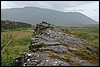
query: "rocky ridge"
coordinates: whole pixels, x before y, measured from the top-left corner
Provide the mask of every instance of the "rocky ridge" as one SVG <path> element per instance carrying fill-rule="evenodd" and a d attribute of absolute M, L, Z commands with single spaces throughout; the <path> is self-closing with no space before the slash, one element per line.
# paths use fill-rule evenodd
<path fill-rule="evenodd" d="M 95 57 L 95 61 L 98 62 L 98 53 L 96 53 L 96 50 L 91 47 L 90 48 L 91 43 L 83 39 L 77 37 L 71 34 L 67 34 L 63 33 L 63 31 L 59 28 L 52 24 L 50 24 L 46 22 L 42 21 L 42 23 L 37 24 L 36 27 L 34 35 L 36 37 L 32 38 L 31 37 L 31 42 L 29 47 L 30 53 L 25 53 L 21 54 L 21 56 L 17 58 L 13 59 L 13 65 L 16 66 L 98 66 L 98 64 L 96 63 L 91 62 Z M 86 50 L 80 50 L 80 48 L 83 48 L 81 47 L 85 47 Z"/>

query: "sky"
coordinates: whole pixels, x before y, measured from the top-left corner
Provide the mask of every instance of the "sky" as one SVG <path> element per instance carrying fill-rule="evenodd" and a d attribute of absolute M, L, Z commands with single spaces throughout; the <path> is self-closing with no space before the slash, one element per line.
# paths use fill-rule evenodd
<path fill-rule="evenodd" d="M 99 22 L 99 1 L 1 1 L 1 9 L 5 9 L 16 8 L 31 7 L 36 7 L 45 8 L 49 9 L 56 10 L 64 12 L 79 12 L 86 15 L 87 16 Z"/>

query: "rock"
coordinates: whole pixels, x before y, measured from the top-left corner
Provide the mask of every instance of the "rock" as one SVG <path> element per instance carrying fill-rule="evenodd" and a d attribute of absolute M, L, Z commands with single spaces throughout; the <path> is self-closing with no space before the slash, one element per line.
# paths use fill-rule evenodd
<path fill-rule="evenodd" d="M 39 64 L 36 66 L 69 66 L 69 63 L 64 62 L 57 59 L 47 59 L 49 60 L 44 60 Z"/>
<path fill-rule="evenodd" d="M 27 61 L 25 61 L 25 58 L 21 56 L 22 58 L 20 59 L 23 59 L 23 63 L 19 62 L 22 60 L 18 59 L 21 57 L 16 58 L 15 61 L 16 66 L 69 66 L 69 63 L 61 61 L 62 60 L 51 58 L 51 56 L 50 58 L 48 54 L 44 54 L 32 53 L 23 54 L 26 56 L 30 56 L 32 57 L 27 57 Z"/>
<path fill-rule="evenodd" d="M 40 35 L 45 33 L 43 32 L 47 31 L 45 30 L 49 28 L 49 29 L 53 29 L 53 26 L 49 24 L 48 23 L 43 21 L 42 23 L 36 25 L 36 35 Z"/>
<path fill-rule="evenodd" d="M 31 41 L 29 48 L 29 50 L 32 52 L 28 53 L 25 53 L 23 54 L 19 57 L 14 59 L 13 61 L 13 65 L 16 66 L 72 66 L 70 65 L 73 61 L 75 63 L 79 63 L 85 66 L 94 65 L 94 64 L 84 61 L 77 57 L 76 58 L 76 54 L 75 57 L 73 53 L 71 56 L 71 58 L 69 57 L 70 53 L 68 56 L 67 54 L 68 58 L 66 58 L 66 52 L 69 51 L 76 51 L 78 52 L 77 48 L 78 49 L 80 47 L 85 45 L 86 43 L 87 45 L 87 41 L 82 40 L 82 39 L 70 34 L 66 34 L 61 31 L 61 29 L 56 26 L 52 24 L 46 23 L 48 22 L 43 21 L 43 22 L 36 25 L 35 34 L 34 38 L 31 38 L 30 42 Z M 95 52 L 91 47 L 87 47 L 86 49 L 91 50 Z M 57 57 L 56 59 L 55 56 L 53 57 L 52 53 L 56 53 L 54 54 L 58 56 Z M 46 52 L 48 51 L 51 53 Z M 68 61 L 68 62 L 66 61 L 67 59 Z"/>
<path fill-rule="evenodd" d="M 87 66 L 99 66 L 97 64 L 93 64 L 84 60 L 81 62 L 82 65 Z"/>
<path fill-rule="evenodd" d="M 47 46 L 46 49 L 49 49 L 55 52 L 60 53 L 67 52 L 68 50 L 68 48 L 64 46 L 60 45 L 56 46 Z"/>
<path fill-rule="evenodd" d="M 58 42 L 45 42 L 43 43 L 49 46 L 53 46 L 60 45 L 62 43 Z"/>
<path fill-rule="evenodd" d="M 68 50 L 71 51 L 77 51 L 77 49 L 72 47 L 69 47 Z"/>
<path fill-rule="evenodd" d="M 95 50 L 89 46 L 87 46 L 86 49 L 94 53 L 96 53 L 96 50 Z"/>
<path fill-rule="evenodd" d="M 70 59 L 74 62 L 79 62 L 79 64 L 82 60 L 78 57 L 74 57 Z"/>
<path fill-rule="evenodd" d="M 53 42 L 55 39 L 45 36 L 42 36 L 41 39 L 44 39 L 42 40 Z"/>

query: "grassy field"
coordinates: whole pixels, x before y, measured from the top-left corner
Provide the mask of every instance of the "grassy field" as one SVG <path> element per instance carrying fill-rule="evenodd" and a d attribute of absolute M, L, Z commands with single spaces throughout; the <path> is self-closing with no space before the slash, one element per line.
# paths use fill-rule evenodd
<path fill-rule="evenodd" d="M 7 30 L 3 30 L 1 33 L 1 66 L 11 66 L 12 59 L 13 59 L 17 57 L 22 53 L 25 52 L 29 52 L 29 48 L 28 48 L 30 44 L 30 38 L 31 38 L 34 31 L 32 28 L 17 28 L 19 29 Z M 65 33 L 73 34 L 76 35 L 76 36 L 92 42 L 93 43 L 92 46 L 96 48 L 99 48 L 99 28 L 97 27 L 64 27 L 62 28 Z"/>
<path fill-rule="evenodd" d="M 6 30 L 2 32 L 1 33 L 1 65 L 4 66 L 10 66 L 13 58 L 14 58 L 18 57 L 21 53 L 25 52 L 29 52 L 29 48 L 28 47 L 30 44 L 30 39 L 32 36 L 33 30 L 30 28 L 26 29 L 18 29 L 10 30 Z"/>

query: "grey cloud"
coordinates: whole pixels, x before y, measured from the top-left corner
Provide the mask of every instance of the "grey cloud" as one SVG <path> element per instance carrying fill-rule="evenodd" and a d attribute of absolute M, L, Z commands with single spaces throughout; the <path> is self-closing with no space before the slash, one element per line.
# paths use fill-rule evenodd
<path fill-rule="evenodd" d="M 66 7 L 73 7 L 85 4 L 94 2 L 92 1 L 4 1 L 9 4 L 6 6 L 9 6 L 14 8 L 15 7 L 19 7 L 32 6 L 41 7 L 53 9 L 60 9 L 60 10 L 65 8 Z M 12 5 L 13 5 L 13 6 L 12 7 Z"/>
<path fill-rule="evenodd" d="M 8 2 L 8 6 L 11 6 L 13 4 L 12 8 L 19 7 L 28 7 L 26 6 L 33 7 L 48 7 L 49 9 L 50 5 L 47 5 L 49 4 L 42 2 L 44 1 L 6 1 L 7 4 Z"/>

